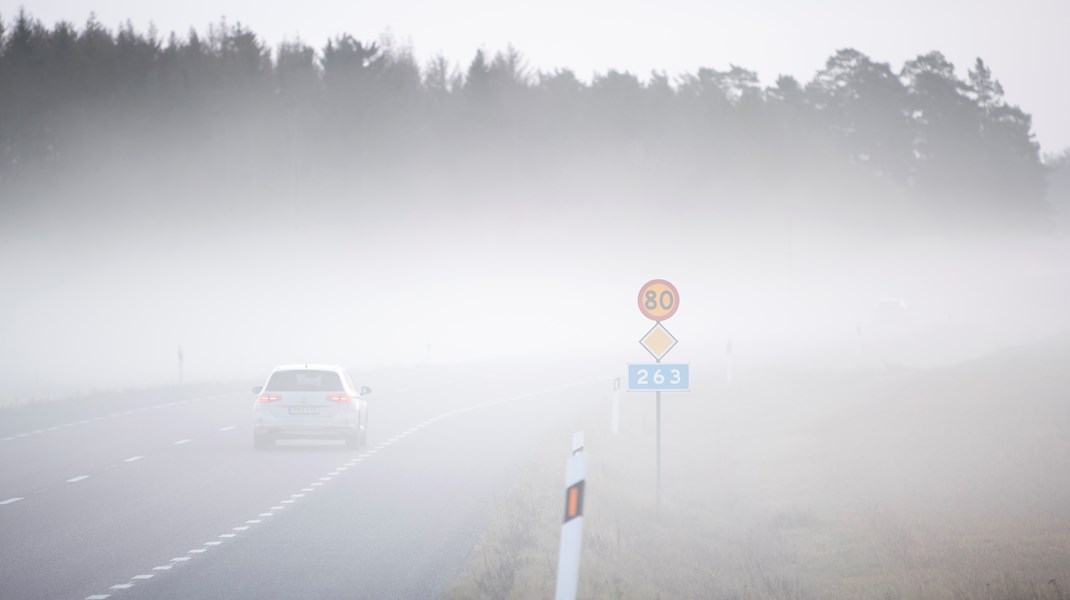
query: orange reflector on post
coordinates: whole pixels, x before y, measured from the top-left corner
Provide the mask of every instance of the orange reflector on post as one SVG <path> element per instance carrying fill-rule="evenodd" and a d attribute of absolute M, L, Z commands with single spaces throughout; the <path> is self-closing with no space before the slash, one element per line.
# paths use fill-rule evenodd
<path fill-rule="evenodd" d="M 581 480 L 566 490 L 566 501 L 564 523 L 582 515 L 583 503 L 583 494 L 585 481 Z"/>

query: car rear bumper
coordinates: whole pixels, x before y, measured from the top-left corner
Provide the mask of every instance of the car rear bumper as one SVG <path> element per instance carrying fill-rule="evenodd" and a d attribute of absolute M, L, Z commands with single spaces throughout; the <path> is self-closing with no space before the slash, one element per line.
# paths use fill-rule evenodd
<path fill-rule="evenodd" d="M 359 431 L 359 423 L 357 415 L 329 418 L 315 418 L 301 417 L 293 418 L 273 417 L 269 415 L 256 417 L 254 424 L 254 432 L 259 435 L 271 435 L 283 437 L 345 437 L 353 435 Z"/>

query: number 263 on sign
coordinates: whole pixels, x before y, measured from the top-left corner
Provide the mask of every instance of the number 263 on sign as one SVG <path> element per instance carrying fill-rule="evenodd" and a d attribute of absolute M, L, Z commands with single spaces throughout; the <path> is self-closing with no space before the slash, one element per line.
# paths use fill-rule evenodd
<path fill-rule="evenodd" d="M 676 364 L 672 363 L 648 363 L 644 364 L 628 364 L 628 391 L 689 391 L 689 364 L 683 363 Z"/>

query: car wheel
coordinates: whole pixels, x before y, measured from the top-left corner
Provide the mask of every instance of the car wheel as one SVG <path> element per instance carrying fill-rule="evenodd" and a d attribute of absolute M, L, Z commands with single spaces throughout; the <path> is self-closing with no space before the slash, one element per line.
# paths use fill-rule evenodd
<path fill-rule="evenodd" d="M 359 431 L 345 437 L 345 444 L 347 448 L 356 450 L 361 448 L 361 436 Z"/>
<path fill-rule="evenodd" d="M 254 433 L 254 449 L 261 450 L 272 448 L 274 445 L 274 439 L 267 434 L 262 434 Z"/>

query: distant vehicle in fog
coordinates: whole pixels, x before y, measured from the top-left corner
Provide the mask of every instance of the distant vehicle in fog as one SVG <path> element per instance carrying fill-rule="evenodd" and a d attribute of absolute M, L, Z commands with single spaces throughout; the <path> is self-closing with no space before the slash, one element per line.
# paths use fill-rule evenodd
<path fill-rule="evenodd" d="M 274 446 L 276 440 L 285 438 L 318 439 L 342 439 L 349 448 L 357 449 L 365 447 L 367 439 L 367 403 L 364 397 L 372 391 L 366 385 L 357 389 L 346 370 L 336 365 L 285 365 L 276 367 L 264 385 L 252 388 L 258 396 L 254 409 L 254 445 L 257 450 Z"/>

